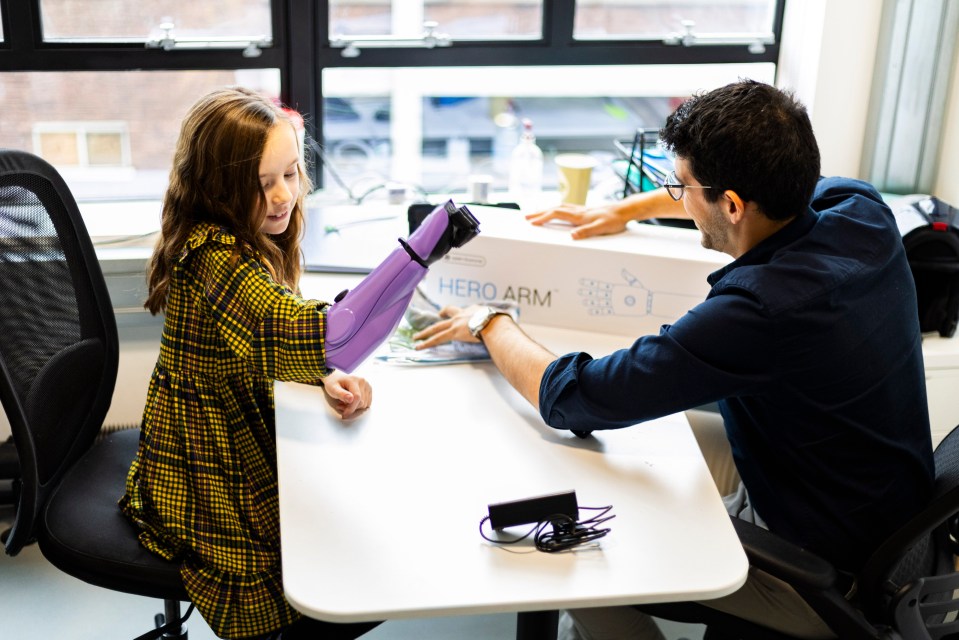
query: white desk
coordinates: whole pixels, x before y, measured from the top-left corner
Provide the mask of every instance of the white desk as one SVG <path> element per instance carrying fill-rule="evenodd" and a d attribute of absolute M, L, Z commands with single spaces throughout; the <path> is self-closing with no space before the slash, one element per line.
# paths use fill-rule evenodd
<path fill-rule="evenodd" d="M 292 383 L 276 384 L 276 409 L 283 571 L 286 596 L 296 608 L 315 618 L 343 622 L 500 612 L 526 612 L 591 606 L 714 598 L 735 591 L 746 579 L 747 561 L 684 417 L 674 416 L 629 429 L 600 433 L 585 441 L 545 426 L 536 412 L 488 364 L 412 368 L 367 361 L 357 372 L 373 383 L 373 407 L 356 420 L 343 423 L 328 408 L 319 389 Z M 482 540 L 477 528 L 490 503 L 568 490 L 575 489 L 580 506 L 613 505 L 612 531 L 593 548 L 562 554 L 544 554 L 527 546 L 501 547 Z M 628 338 L 526 327 L 541 343 L 559 353 L 589 346 L 599 355 L 629 342 Z"/>

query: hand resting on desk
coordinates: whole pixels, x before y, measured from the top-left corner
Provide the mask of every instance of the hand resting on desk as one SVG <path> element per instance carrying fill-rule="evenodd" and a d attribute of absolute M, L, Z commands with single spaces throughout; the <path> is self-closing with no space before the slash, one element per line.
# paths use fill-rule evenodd
<path fill-rule="evenodd" d="M 366 379 L 334 370 L 330 375 L 323 379 L 323 387 L 327 401 L 336 413 L 343 419 L 353 417 L 370 406 L 372 399 L 372 387 Z"/>

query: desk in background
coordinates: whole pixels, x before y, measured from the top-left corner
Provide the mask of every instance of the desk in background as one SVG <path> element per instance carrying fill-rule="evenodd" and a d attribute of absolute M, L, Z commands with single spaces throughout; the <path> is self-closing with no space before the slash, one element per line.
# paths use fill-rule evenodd
<path fill-rule="evenodd" d="M 959 424 L 959 402 L 956 398 L 956 391 L 959 387 L 959 334 L 947 339 L 935 333 L 924 335 L 922 344 L 933 447 L 937 445 L 951 430 Z"/>
<path fill-rule="evenodd" d="M 407 219 L 407 205 L 392 205 L 384 203 L 372 205 L 357 205 L 341 204 L 309 206 L 302 246 L 307 271 L 354 274 L 368 273 L 377 265 L 398 245 L 397 238 L 406 238 L 409 234 Z"/>
<path fill-rule="evenodd" d="M 320 389 L 293 383 L 276 384 L 276 413 L 284 585 L 289 602 L 311 617 L 340 622 L 505 612 L 532 612 L 566 608 L 721 597 L 737 589 L 746 579 L 747 561 L 686 421 L 680 414 L 628 429 L 598 433 L 586 441 L 544 425 L 538 414 L 510 387 L 490 363 L 413 368 L 368 361 L 357 372 L 373 384 L 373 407 L 358 419 L 343 423 L 328 409 Z M 501 547 L 482 540 L 477 528 L 490 503 L 568 490 L 575 489 L 580 506 L 613 506 L 612 532 L 595 547 L 558 555 L 536 552 L 531 546 Z M 626 344 L 630 338 L 581 334 L 560 329 L 527 327 L 546 347 L 559 352 L 586 347 L 599 354 Z"/>

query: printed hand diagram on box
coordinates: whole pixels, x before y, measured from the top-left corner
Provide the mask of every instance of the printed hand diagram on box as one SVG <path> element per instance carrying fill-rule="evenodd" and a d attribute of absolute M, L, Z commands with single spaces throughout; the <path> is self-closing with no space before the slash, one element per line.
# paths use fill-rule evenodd
<path fill-rule="evenodd" d="M 624 268 L 620 274 L 625 284 L 585 278 L 580 279 L 581 288 L 578 292 L 590 315 L 641 316 L 653 316 L 676 319 L 704 299 L 699 296 L 680 294 L 661 291 L 651 291 L 643 286 L 639 279 Z"/>

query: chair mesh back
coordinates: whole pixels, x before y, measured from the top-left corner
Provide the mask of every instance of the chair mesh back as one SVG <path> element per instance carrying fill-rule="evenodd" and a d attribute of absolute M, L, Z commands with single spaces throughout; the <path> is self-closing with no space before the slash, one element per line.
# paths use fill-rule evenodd
<path fill-rule="evenodd" d="M 930 536 L 921 537 L 904 555 L 890 575 L 892 582 L 898 585 L 910 583 L 920 577 L 936 573 L 937 567 L 948 554 L 946 547 L 948 543 L 945 527 L 940 527 Z M 941 441 L 934 453 L 936 479 L 933 501 L 950 501 L 956 503 L 959 492 L 959 431 L 954 431 Z"/>
<path fill-rule="evenodd" d="M 944 438 L 936 448 L 934 455 L 936 471 L 936 496 L 939 497 L 952 490 L 959 488 L 959 430 L 954 430 Z"/>
<path fill-rule="evenodd" d="M 934 453 L 936 473 L 934 494 L 930 503 L 884 542 L 869 559 L 859 575 L 859 602 L 874 619 L 891 622 L 892 612 L 889 607 L 901 589 L 926 577 L 954 572 L 953 555 L 956 548 L 956 514 L 959 510 L 959 426 L 939 443 Z"/>
<path fill-rule="evenodd" d="M 23 185 L 0 184 L 0 289 L 3 293 L 3 303 L 0 307 L 0 333 L 5 337 L 0 343 L 0 352 L 13 378 L 12 382 L 20 399 L 24 401 L 38 371 L 52 356 L 81 338 L 78 294 L 74 287 L 66 257 L 68 251 L 77 253 L 74 247 L 66 247 L 57 234 L 48 212 L 37 193 L 49 188 L 37 176 L 22 176 Z"/>
<path fill-rule="evenodd" d="M 943 509 L 948 516 L 944 516 L 947 525 L 942 528 L 943 564 L 939 571 L 943 571 L 954 565 L 953 558 L 959 551 L 959 498 L 959 427 L 956 427 L 942 440 L 935 450 L 936 482 L 936 500 L 943 503 Z"/>
<path fill-rule="evenodd" d="M 11 425 L 21 469 L 20 492 L 14 524 L 5 547 L 13 555 L 28 538 L 48 493 L 65 470 L 95 439 L 112 398 L 118 354 L 116 327 L 99 264 L 71 194 L 54 168 L 34 155 L 0 149 L 0 398 Z"/>

